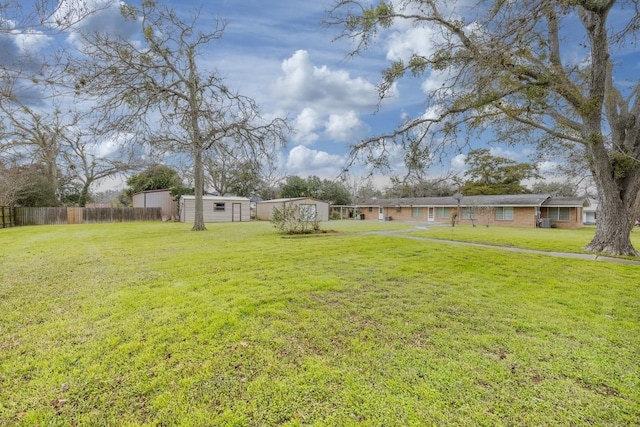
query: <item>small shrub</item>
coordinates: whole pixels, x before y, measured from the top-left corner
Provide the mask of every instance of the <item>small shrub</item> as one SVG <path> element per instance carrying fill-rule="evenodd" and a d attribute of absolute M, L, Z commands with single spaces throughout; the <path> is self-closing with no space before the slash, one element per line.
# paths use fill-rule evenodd
<path fill-rule="evenodd" d="M 272 225 L 285 234 L 309 234 L 317 232 L 320 230 L 320 223 L 315 212 L 311 212 L 307 210 L 302 211 L 300 206 L 293 204 L 285 204 L 282 208 L 274 207 L 272 217 Z"/>

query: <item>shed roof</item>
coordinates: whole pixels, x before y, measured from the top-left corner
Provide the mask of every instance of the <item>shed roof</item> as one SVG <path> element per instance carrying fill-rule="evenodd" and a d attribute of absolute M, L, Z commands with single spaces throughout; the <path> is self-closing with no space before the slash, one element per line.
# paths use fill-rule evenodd
<path fill-rule="evenodd" d="M 265 200 L 259 201 L 256 203 L 283 203 L 302 200 L 313 200 L 318 202 L 327 203 L 327 202 L 313 198 L 314 197 L 295 197 L 293 198 L 284 198 Z"/>
<path fill-rule="evenodd" d="M 169 192 L 172 190 L 170 189 L 156 189 L 154 190 L 147 190 L 136 193 L 133 195 L 143 194 L 156 193 Z"/>
<path fill-rule="evenodd" d="M 244 201 L 249 202 L 250 200 L 249 198 L 233 196 L 221 196 L 207 195 L 203 195 L 203 200 L 222 201 Z M 193 200 L 195 199 L 195 195 L 184 195 L 180 198 L 186 200 Z"/>

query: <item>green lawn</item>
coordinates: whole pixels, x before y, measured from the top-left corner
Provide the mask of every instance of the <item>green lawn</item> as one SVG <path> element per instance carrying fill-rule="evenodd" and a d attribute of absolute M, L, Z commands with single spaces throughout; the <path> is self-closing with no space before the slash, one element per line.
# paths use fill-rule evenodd
<path fill-rule="evenodd" d="M 268 222 L 208 225 L 209 232 L 191 233 L 189 224 L 153 223 L 26 227 L 0 230 L 0 426 L 81 426 L 207 426 L 349 426 L 449 425 L 464 426 L 631 426 L 640 425 L 640 267 L 552 257 L 378 235 L 358 235 L 354 231 L 413 228 L 404 224 L 345 221 L 324 225 L 337 232 L 313 238 L 282 238 Z"/>
<path fill-rule="evenodd" d="M 480 243 L 493 245 L 514 247 L 547 251 L 552 251 L 576 253 L 585 253 L 584 248 L 593 238 L 595 231 L 595 227 L 586 227 L 574 230 L 546 228 L 524 228 L 492 226 L 490 227 L 465 225 L 453 227 L 442 225 L 432 226 L 423 225 L 422 230 L 418 229 L 411 233 L 415 235 L 432 238 Z M 630 235 L 635 248 L 640 249 L 640 229 L 634 229 Z"/>

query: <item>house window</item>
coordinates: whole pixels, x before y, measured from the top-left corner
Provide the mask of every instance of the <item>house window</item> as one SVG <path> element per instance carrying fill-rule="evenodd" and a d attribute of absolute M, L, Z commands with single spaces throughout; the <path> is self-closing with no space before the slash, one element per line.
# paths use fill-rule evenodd
<path fill-rule="evenodd" d="M 214 211 L 217 212 L 224 212 L 225 210 L 225 203 L 223 202 L 221 203 L 215 203 L 214 206 Z"/>
<path fill-rule="evenodd" d="M 413 207 L 411 213 L 412 217 L 416 218 L 420 218 L 423 217 L 423 208 L 419 207 Z"/>
<path fill-rule="evenodd" d="M 450 208 L 448 207 L 437 207 L 437 218 L 450 218 Z"/>
<path fill-rule="evenodd" d="M 368 212 L 371 212 L 369 213 L 373 212 L 373 208 L 372 207 L 368 207 Z"/>
<path fill-rule="evenodd" d="M 569 221 L 570 217 L 570 208 L 566 207 L 551 207 L 549 208 L 548 209 L 548 216 L 551 220 L 560 221 Z"/>
<path fill-rule="evenodd" d="M 461 218 L 467 220 L 476 219 L 476 214 L 472 208 L 468 207 L 462 207 L 461 210 Z"/>
<path fill-rule="evenodd" d="M 401 213 L 402 208 L 400 206 L 396 206 L 395 208 L 395 212 L 397 213 Z"/>
<path fill-rule="evenodd" d="M 300 204 L 299 207 L 300 212 L 300 216 L 303 221 L 314 221 L 316 220 L 317 212 L 317 208 L 315 204 Z"/>
<path fill-rule="evenodd" d="M 495 219 L 498 220 L 513 220 L 513 207 L 496 207 L 495 210 Z"/>

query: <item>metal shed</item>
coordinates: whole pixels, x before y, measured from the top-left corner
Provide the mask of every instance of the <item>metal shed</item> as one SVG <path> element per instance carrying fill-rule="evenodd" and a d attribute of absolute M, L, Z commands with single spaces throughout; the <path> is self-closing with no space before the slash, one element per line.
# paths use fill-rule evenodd
<path fill-rule="evenodd" d="M 306 209 L 309 212 L 315 212 L 316 218 L 320 221 L 329 221 L 329 203 L 309 197 L 300 197 L 298 198 L 283 198 L 257 202 L 256 207 L 256 218 L 259 220 L 271 220 L 274 207 L 281 208 L 289 204 L 294 204 Z"/>
<path fill-rule="evenodd" d="M 241 197 L 221 196 L 213 196 L 205 195 L 203 198 L 203 211 L 205 223 L 220 222 L 235 222 L 250 221 L 251 217 L 250 208 L 250 199 Z M 191 195 L 185 195 L 180 197 L 180 222 L 189 222 L 194 221 L 195 215 L 195 196 Z"/>
<path fill-rule="evenodd" d="M 146 208 L 157 207 L 161 208 L 161 213 L 163 220 L 174 219 L 178 219 L 178 205 L 177 201 L 174 201 L 170 193 L 170 189 L 163 189 L 159 190 L 151 190 L 138 193 L 133 195 L 133 208 Z"/>

